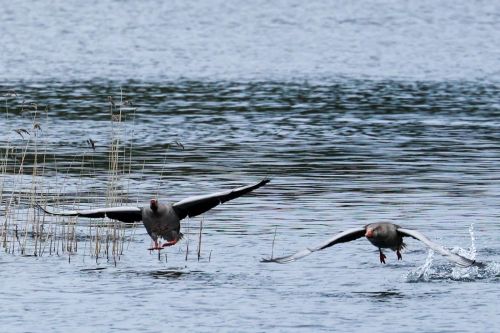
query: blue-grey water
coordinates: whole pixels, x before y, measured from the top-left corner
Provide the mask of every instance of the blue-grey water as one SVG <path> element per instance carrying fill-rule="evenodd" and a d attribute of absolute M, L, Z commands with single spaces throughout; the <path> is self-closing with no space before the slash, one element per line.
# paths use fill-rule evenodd
<path fill-rule="evenodd" d="M 173 330 L 203 332 L 417 332 L 498 332 L 500 328 L 499 286 L 500 278 L 500 62 L 500 4 L 493 1 L 232 1 L 137 1 L 2 2 L 0 13 L 0 154 L 0 245 L 0 332 L 160 332 Z M 123 229 L 123 249 L 118 256 L 92 256 L 93 229 L 88 220 L 45 217 L 32 207 L 35 199 L 57 209 L 106 206 L 110 200 L 128 204 L 144 204 L 154 195 L 172 201 L 255 182 L 264 177 L 273 179 L 267 186 L 182 223 L 185 239 L 159 255 L 147 251 L 151 240 L 141 225 Z M 287 265 L 259 263 L 262 257 L 281 255 L 321 242 L 344 229 L 382 220 L 417 229 L 448 248 L 487 263 L 485 268 L 459 269 L 411 238 L 400 262 L 390 250 L 386 265 L 380 264 L 377 249 L 364 239 L 333 247 Z M 61 232 L 76 222 L 77 251 L 62 248 Z M 60 236 L 39 245 L 31 222 L 42 218 L 44 232 L 56 231 Z M 120 147 L 118 176 L 112 177 L 109 161 L 112 142 Z M 203 221 L 201 259 L 197 260 L 199 221 Z"/>

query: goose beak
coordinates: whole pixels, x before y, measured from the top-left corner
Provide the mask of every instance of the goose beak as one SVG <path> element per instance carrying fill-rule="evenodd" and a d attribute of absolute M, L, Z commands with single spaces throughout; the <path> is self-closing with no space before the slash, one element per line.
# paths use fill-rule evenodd
<path fill-rule="evenodd" d="M 150 207 L 152 210 L 156 210 L 158 207 L 158 203 L 156 199 L 151 199 L 150 202 Z"/>

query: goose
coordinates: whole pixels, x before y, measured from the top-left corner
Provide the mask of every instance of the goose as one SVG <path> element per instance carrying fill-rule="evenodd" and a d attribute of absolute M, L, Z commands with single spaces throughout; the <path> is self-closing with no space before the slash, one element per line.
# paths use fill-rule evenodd
<path fill-rule="evenodd" d="M 398 225 L 391 223 L 373 223 L 360 227 L 352 228 L 339 233 L 327 240 L 313 247 L 302 250 L 290 255 L 276 258 L 265 258 L 260 261 L 265 262 L 288 263 L 309 255 L 314 252 L 322 250 L 339 243 L 343 243 L 355 240 L 364 236 L 376 247 L 379 249 L 379 254 L 380 262 L 385 264 L 386 255 L 382 251 L 382 249 L 388 248 L 396 252 L 398 260 L 402 260 L 401 250 L 407 245 L 403 241 L 403 237 L 411 237 L 422 242 L 429 248 L 442 255 L 450 261 L 462 267 L 477 266 L 482 267 L 484 264 L 451 252 L 442 246 L 433 242 L 420 232 L 416 230 L 403 228 Z"/>
<path fill-rule="evenodd" d="M 130 223 L 142 221 L 147 232 L 154 242 L 154 246 L 147 250 L 160 250 L 166 247 L 174 245 L 184 236 L 180 231 L 180 221 L 188 216 L 193 217 L 201 214 L 223 203 L 237 198 L 255 190 L 267 184 L 271 180 L 266 178 L 259 182 L 230 190 L 203 195 L 189 197 L 175 203 L 161 203 L 156 199 L 151 199 L 149 204 L 141 207 L 131 206 L 127 206 L 104 208 L 85 210 L 51 211 L 37 204 L 39 209 L 50 215 L 69 216 L 76 216 L 90 218 L 102 218 L 106 217 L 127 223 Z M 158 240 L 159 238 L 166 240 L 161 246 Z"/>

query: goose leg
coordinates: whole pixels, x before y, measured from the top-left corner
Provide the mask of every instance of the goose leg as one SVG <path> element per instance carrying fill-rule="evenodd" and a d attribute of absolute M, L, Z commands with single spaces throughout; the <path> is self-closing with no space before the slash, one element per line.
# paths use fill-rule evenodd
<path fill-rule="evenodd" d="M 402 260 L 402 256 L 399 250 L 399 249 L 396 251 L 398 260 Z"/>
<path fill-rule="evenodd" d="M 157 240 L 154 240 L 154 247 L 149 248 L 148 250 L 152 251 L 153 250 L 161 250 L 164 248 L 160 246 L 159 245 L 159 244 Z"/>
<path fill-rule="evenodd" d="M 381 263 L 385 264 L 386 255 L 385 257 L 385 255 L 379 247 L 380 261 Z"/>

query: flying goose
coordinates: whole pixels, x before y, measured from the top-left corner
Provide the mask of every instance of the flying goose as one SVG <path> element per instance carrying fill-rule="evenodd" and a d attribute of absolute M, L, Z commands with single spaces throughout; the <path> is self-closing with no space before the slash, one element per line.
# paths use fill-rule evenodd
<path fill-rule="evenodd" d="M 167 203 L 161 203 L 156 199 L 151 199 L 150 204 L 142 207 L 129 206 L 93 209 L 87 210 L 75 210 L 54 212 L 46 209 L 38 205 L 38 207 L 46 213 L 51 215 L 76 216 L 91 218 L 104 218 L 105 216 L 111 219 L 118 220 L 126 223 L 130 223 L 142 221 L 148 233 L 154 242 L 154 246 L 148 250 L 160 250 L 165 247 L 174 245 L 181 239 L 183 235 L 180 231 L 180 221 L 188 216 L 193 217 L 201 214 L 225 202 L 235 199 L 252 191 L 268 183 L 271 179 L 264 179 L 259 182 L 254 184 L 237 188 L 231 190 L 204 195 L 189 197 L 173 204 Z M 158 242 L 158 237 L 167 241 L 161 246 Z"/>
<path fill-rule="evenodd" d="M 396 252 L 398 260 L 403 259 L 400 250 L 406 246 L 403 241 L 403 237 L 412 237 L 422 242 L 429 248 L 442 255 L 447 259 L 462 267 L 477 266 L 481 267 L 485 264 L 464 257 L 451 252 L 442 246 L 433 242 L 417 230 L 407 229 L 391 223 L 373 223 L 362 227 L 352 228 L 337 234 L 331 238 L 316 246 L 299 251 L 291 255 L 275 258 L 262 259 L 262 262 L 288 263 L 309 255 L 314 252 L 319 251 L 339 243 L 345 243 L 365 236 L 370 242 L 379 249 L 380 262 L 385 264 L 386 257 L 381 249 L 388 248 Z"/>

